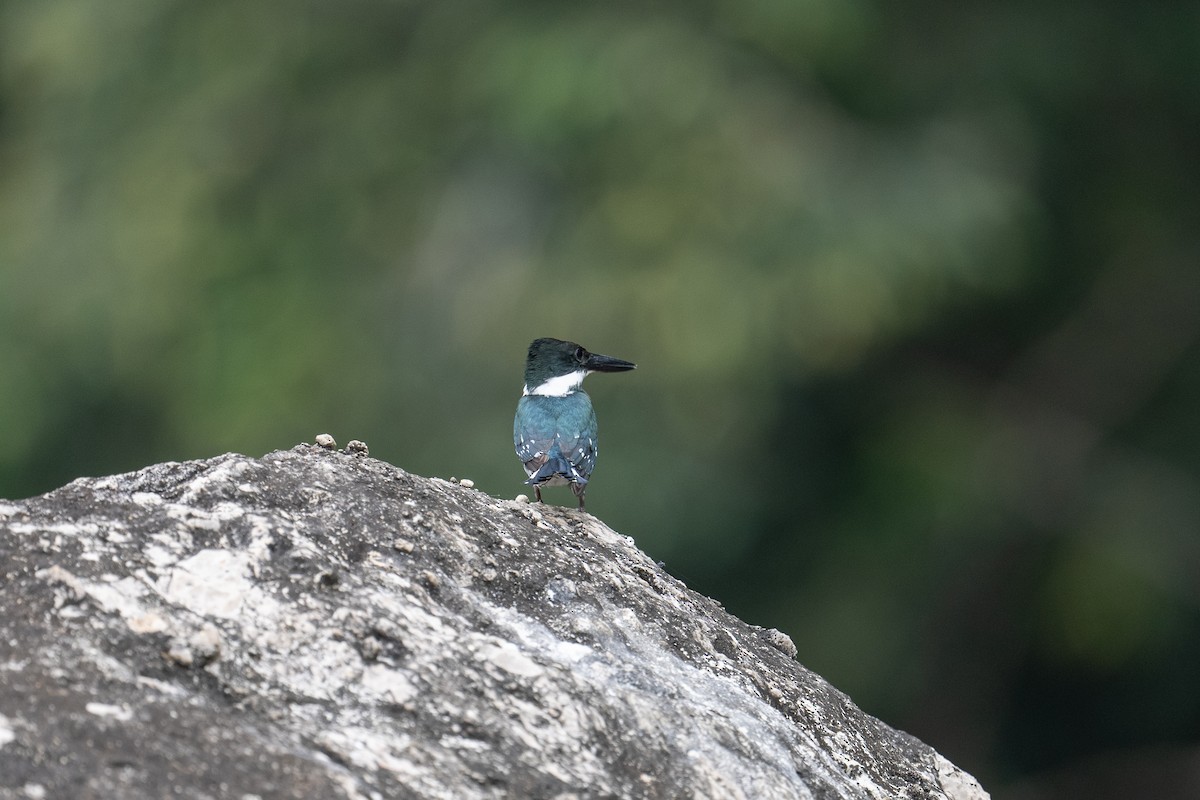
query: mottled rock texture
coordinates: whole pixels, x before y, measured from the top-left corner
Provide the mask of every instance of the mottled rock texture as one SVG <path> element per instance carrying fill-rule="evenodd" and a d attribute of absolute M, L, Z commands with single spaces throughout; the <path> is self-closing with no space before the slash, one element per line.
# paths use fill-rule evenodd
<path fill-rule="evenodd" d="M 256 458 L 230 454 L 208 460 L 157 465 L 127 475 L 76 481 L 43 497 L 0 503 L 0 798 L 578 798 L 987 798 L 977 783 L 920 741 L 883 725 L 796 661 L 787 636 L 743 623 L 664 572 L 628 539 L 581 512 L 495 499 L 459 484 L 416 476 L 359 454 L 306 445 Z"/>

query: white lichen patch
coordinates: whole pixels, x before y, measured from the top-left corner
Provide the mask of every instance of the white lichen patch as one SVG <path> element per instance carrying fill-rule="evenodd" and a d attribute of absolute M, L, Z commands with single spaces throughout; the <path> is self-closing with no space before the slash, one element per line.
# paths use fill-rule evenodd
<path fill-rule="evenodd" d="M 398 670 L 379 664 L 371 664 L 364 669 L 362 675 L 362 686 L 368 695 L 390 703 L 399 704 L 405 703 L 417 695 L 417 689 L 407 677 Z"/>
<path fill-rule="evenodd" d="M 86 704 L 85 708 L 88 713 L 99 717 L 110 718 L 120 722 L 127 722 L 133 718 L 133 712 L 128 706 L 124 705 L 100 703 L 101 702 L 90 702 Z"/>
<path fill-rule="evenodd" d="M 184 607 L 200 615 L 227 618 L 237 617 L 252 587 L 248 575 L 249 560 L 245 554 L 223 549 L 204 549 L 177 564 L 164 581 L 160 581 L 160 592 L 168 601 Z"/>
<path fill-rule="evenodd" d="M 11 721 L 4 715 L 0 713 L 0 749 L 16 740 L 16 732 Z"/>
<path fill-rule="evenodd" d="M 506 641 L 493 641 L 481 648 L 480 653 L 482 658 L 509 674 L 525 678 L 537 678 L 544 674 L 545 670 L 532 659 L 526 655 L 513 643 Z"/>
<path fill-rule="evenodd" d="M 58 534 L 75 539 L 94 539 L 100 531 L 98 524 L 91 522 L 83 523 L 64 522 L 60 523 L 39 524 L 29 523 L 10 523 L 6 526 L 11 533 L 22 534 Z"/>
<path fill-rule="evenodd" d="M 152 544 L 143 548 L 143 553 L 149 565 L 157 569 L 161 569 L 177 562 L 178 557 L 167 548 L 156 544 Z"/>
<path fill-rule="evenodd" d="M 143 615 L 145 611 L 138 599 L 147 592 L 147 587 L 135 577 L 126 577 L 119 580 L 108 582 L 87 583 L 83 586 L 87 595 L 93 599 L 106 611 L 121 613 L 124 618 L 129 619 Z"/>
<path fill-rule="evenodd" d="M 186 696 L 188 693 L 176 685 L 160 680 L 139 675 L 135 679 L 136 685 L 149 688 L 157 692 L 172 698 L 181 698 Z"/>
<path fill-rule="evenodd" d="M 358 651 L 345 642 L 336 640 L 327 635 L 300 641 L 285 660 L 276 658 L 258 665 L 261 674 L 287 693 L 315 700 L 333 700 L 347 691 L 350 686 L 358 685 L 362 670 L 362 661 Z"/>
<path fill-rule="evenodd" d="M 408 737 L 389 737 L 372 728 L 349 726 L 338 729 L 328 730 L 319 736 L 317 742 L 322 748 L 334 753 L 347 762 L 368 770 L 386 770 L 400 777 L 410 780 L 417 780 L 430 777 L 428 770 L 401 756 L 408 743 Z"/>
<path fill-rule="evenodd" d="M 976 779 L 956 766 L 940 754 L 936 754 L 935 759 L 938 779 L 947 796 L 948 800 L 986 800 L 989 796 Z"/>
<path fill-rule="evenodd" d="M 217 487 L 223 484 L 229 484 L 236 485 L 251 466 L 248 460 L 243 457 L 232 454 L 225 454 L 215 466 L 189 482 L 180 498 L 180 503 L 187 505 L 196 503 L 197 499 L 204 496 Z"/>

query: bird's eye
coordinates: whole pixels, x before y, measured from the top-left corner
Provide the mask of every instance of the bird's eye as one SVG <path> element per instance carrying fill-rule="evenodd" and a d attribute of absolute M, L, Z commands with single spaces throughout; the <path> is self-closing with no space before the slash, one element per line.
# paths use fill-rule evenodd
<path fill-rule="evenodd" d="M 581 363 L 585 361 L 588 355 L 587 351 L 581 347 L 577 347 L 575 353 L 575 357 L 577 361 Z"/>

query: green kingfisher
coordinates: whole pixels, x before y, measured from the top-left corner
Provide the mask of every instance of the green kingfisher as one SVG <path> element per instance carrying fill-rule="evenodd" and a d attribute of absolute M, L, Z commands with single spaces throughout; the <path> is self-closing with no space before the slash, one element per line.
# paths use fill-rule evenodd
<path fill-rule="evenodd" d="M 551 338 L 538 338 L 530 344 L 526 362 L 523 394 L 519 401 L 514 422 L 514 446 L 528 476 L 525 483 L 534 487 L 537 501 L 542 502 L 541 487 L 568 484 L 579 502 L 579 509 L 584 510 L 584 494 L 598 454 L 596 416 L 588 394 L 581 389 L 584 378 L 592 372 L 620 372 L 635 369 L 634 363 L 613 357 L 591 353 L 577 343 Z"/>

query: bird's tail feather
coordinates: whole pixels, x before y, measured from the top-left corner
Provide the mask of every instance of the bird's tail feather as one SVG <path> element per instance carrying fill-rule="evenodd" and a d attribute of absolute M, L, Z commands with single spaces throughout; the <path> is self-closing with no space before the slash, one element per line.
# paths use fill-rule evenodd
<path fill-rule="evenodd" d="M 528 485 L 535 486 L 550 481 L 556 476 L 561 476 L 570 482 L 583 486 L 588 482 L 555 446 L 551 451 L 545 463 L 524 482 Z"/>

